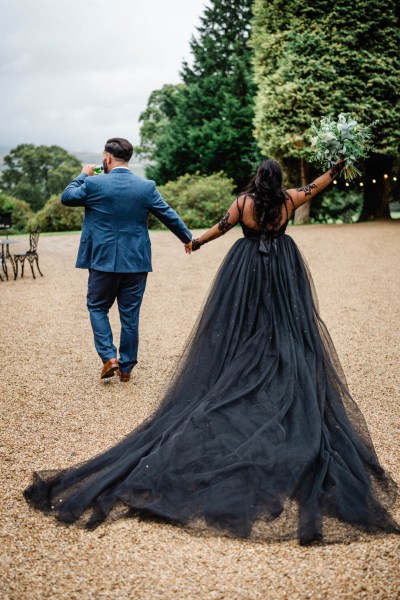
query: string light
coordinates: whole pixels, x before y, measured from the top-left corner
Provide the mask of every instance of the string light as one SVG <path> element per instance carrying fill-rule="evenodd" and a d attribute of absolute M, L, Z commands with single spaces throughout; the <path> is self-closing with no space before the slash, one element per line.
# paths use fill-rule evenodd
<path fill-rule="evenodd" d="M 383 180 L 386 181 L 390 178 L 388 174 L 384 174 L 383 176 Z M 397 182 L 398 181 L 398 177 L 397 176 L 393 176 L 392 179 L 393 182 Z M 378 183 L 377 182 L 377 179 L 373 178 L 375 179 L 369 180 L 374 184 Z M 364 187 L 364 183 L 366 182 L 359 182 L 359 185 L 360 187 Z M 350 185 L 348 182 L 344 182 L 346 187 L 350 187 Z M 334 185 L 337 185 L 339 181 L 335 180 L 333 182 Z"/>

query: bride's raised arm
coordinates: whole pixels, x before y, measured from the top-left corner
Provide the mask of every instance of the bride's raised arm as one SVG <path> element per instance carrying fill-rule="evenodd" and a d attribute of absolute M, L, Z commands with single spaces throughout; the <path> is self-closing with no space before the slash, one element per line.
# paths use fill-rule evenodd
<path fill-rule="evenodd" d="M 330 184 L 345 166 L 345 160 L 340 160 L 335 164 L 329 170 L 309 184 L 303 187 L 287 189 L 286 191 L 291 197 L 294 208 L 297 208 L 310 200 L 318 193 Z"/>
<path fill-rule="evenodd" d="M 198 238 L 192 240 L 192 241 L 185 245 L 186 252 L 190 254 L 191 252 L 199 249 L 202 245 L 223 235 L 238 223 L 240 215 L 237 200 L 235 200 L 231 205 L 222 219 Z"/>

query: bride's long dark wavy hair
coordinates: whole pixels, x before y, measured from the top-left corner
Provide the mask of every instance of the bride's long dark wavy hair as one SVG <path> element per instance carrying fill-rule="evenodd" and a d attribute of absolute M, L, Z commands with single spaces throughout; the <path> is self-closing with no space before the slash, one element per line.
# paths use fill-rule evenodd
<path fill-rule="evenodd" d="M 278 162 L 273 159 L 268 159 L 263 161 L 245 189 L 243 190 L 242 194 L 251 196 L 254 202 L 254 216 L 257 223 L 260 228 L 265 229 L 269 226 L 273 228 L 278 227 L 281 219 L 282 204 L 288 196 L 287 192 L 282 187 L 283 176 L 281 168 Z"/>

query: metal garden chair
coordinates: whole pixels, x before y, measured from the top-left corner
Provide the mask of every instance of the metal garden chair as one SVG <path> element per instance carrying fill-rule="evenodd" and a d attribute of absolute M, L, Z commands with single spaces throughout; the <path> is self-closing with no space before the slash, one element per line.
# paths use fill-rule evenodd
<path fill-rule="evenodd" d="M 37 252 L 38 240 L 39 242 L 40 229 L 38 226 L 34 231 L 30 233 L 29 238 L 30 242 L 30 246 L 29 250 L 25 253 L 14 254 L 15 272 L 14 279 L 16 279 L 18 275 L 18 268 L 19 262 L 21 265 L 21 279 L 24 275 L 24 271 L 25 259 L 29 262 L 33 278 L 36 279 L 34 268 L 34 263 L 36 263 L 37 270 L 42 277 L 43 275 L 39 266 L 39 257 Z"/>

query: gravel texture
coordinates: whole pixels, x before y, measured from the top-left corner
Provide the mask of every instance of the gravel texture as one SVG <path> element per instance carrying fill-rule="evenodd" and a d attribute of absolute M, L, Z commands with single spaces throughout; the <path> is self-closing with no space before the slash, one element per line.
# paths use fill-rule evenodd
<path fill-rule="evenodd" d="M 357 542 L 320 547 L 302 548 L 296 542 L 260 543 L 201 535 L 164 524 L 126 520 L 104 525 L 93 532 L 57 525 L 53 520 L 28 507 L 21 495 L 34 470 L 64 467 L 86 459 L 113 444 L 144 419 L 154 409 L 224 254 L 241 233 L 236 229 L 188 258 L 177 239 L 168 232 L 152 232 L 154 273 L 150 275 L 141 315 L 140 362 L 129 385 L 115 380 L 105 384 L 99 381 L 100 362 L 94 349 L 85 301 L 87 272 L 74 269 L 79 235 L 42 236 L 39 243 L 40 262 L 45 276 L 34 281 L 27 269 L 25 279 L 0 283 L 2 370 L 0 382 L 2 439 L 1 444 L 1 522 L 0 597 L 6 599 L 174 599 L 240 599 L 399 598 L 400 589 L 400 537 L 391 535 L 380 539 L 365 535 Z M 319 225 L 292 227 L 288 229 L 309 263 L 320 301 L 320 310 L 339 353 L 351 390 L 367 420 L 381 463 L 400 482 L 399 328 L 400 222 L 327 226 Z M 116 307 L 111 310 L 115 334 L 120 332 Z M 24 251 L 28 241 L 21 237 L 14 251 Z"/>

